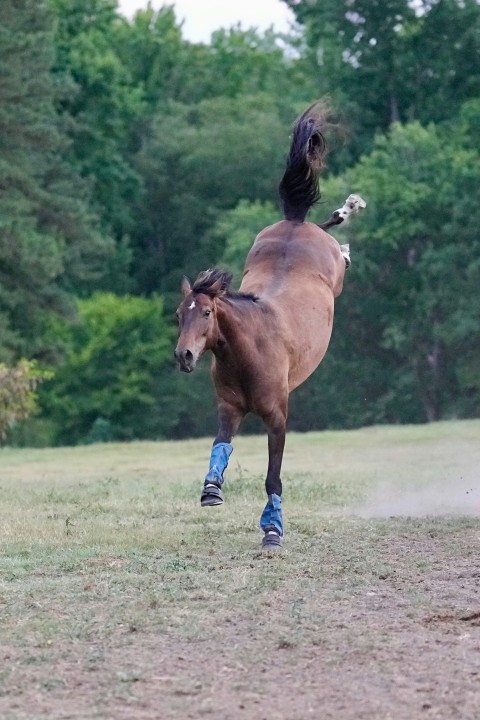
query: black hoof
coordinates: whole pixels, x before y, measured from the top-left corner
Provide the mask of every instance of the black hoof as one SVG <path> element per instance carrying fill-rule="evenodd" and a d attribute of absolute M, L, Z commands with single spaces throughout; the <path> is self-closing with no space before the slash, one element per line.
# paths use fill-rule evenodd
<path fill-rule="evenodd" d="M 212 484 L 208 484 L 203 487 L 201 498 L 201 505 L 205 507 L 210 506 L 220 505 L 224 502 L 222 490 L 216 485 Z"/>
<path fill-rule="evenodd" d="M 262 549 L 279 549 L 282 545 L 282 539 L 278 532 L 274 530 L 267 530 L 263 538 L 262 543 Z"/>

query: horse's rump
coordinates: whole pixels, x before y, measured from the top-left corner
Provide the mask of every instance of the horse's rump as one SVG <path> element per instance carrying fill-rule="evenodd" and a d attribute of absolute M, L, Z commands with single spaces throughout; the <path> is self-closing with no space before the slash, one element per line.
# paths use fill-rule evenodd
<path fill-rule="evenodd" d="M 277 302 L 289 301 L 296 297 L 298 303 L 303 302 L 306 285 L 315 290 L 319 281 L 326 284 L 336 297 L 341 291 L 345 269 L 345 263 L 338 242 L 331 236 L 312 223 L 297 223 L 289 221 L 282 221 L 263 230 L 257 237 L 247 256 L 240 291 L 254 293 L 260 297 L 275 298 Z"/>
<path fill-rule="evenodd" d="M 275 330 L 265 321 L 263 330 L 267 336 L 274 335 L 274 341 L 283 347 L 288 356 L 290 390 L 296 387 L 312 373 L 324 357 L 332 331 L 334 306 L 334 298 L 341 290 L 345 268 L 345 263 L 336 240 L 313 224 L 283 221 L 261 231 L 248 255 L 241 287 L 242 292 L 255 293 L 261 303 L 269 306 L 277 321 Z"/>

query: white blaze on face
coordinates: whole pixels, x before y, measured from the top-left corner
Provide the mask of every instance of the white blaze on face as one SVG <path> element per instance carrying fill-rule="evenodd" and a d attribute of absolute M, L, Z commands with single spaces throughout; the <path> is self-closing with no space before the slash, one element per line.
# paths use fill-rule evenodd
<path fill-rule="evenodd" d="M 193 300 L 188 309 L 191 310 L 195 308 L 196 304 L 194 300 Z"/>

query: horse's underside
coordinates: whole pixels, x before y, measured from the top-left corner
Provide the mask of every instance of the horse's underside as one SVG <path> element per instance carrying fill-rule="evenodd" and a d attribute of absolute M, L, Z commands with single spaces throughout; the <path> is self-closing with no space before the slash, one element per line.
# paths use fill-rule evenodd
<path fill-rule="evenodd" d="M 229 290 L 230 276 L 215 269 L 202 273 L 192 286 L 185 280 L 182 287 L 184 299 L 179 308 L 180 335 L 175 354 L 181 369 L 188 372 L 193 370 L 199 357 L 207 350 L 213 351 L 212 373 L 218 401 L 219 430 L 214 442 L 210 464 L 201 497 L 202 505 L 217 505 L 223 503 L 223 474 L 233 448 L 231 442 L 245 414 L 252 412 L 263 418 L 268 434 L 269 463 L 265 484 L 268 497 L 260 522 L 264 535 L 263 546 L 280 546 L 283 533 L 281 502 L 282 486 L 280 475 L 284 447 L 289 393 L 300 384 L 314 371 L 326 353 L 332 330 L 335 299 L 342 291 L 348 252 L 321 227 L 304 221 L 307 210 L 318 198 L 318 174 L 322 166 L 325 145 L 321 129 L 324 119 L 312 105 L 296 123 L 286 171 L 279 188 L 285 219 L 264 229 L 257 237 L 247 257 L 240 292 L 234 293 Z M 361 207 L 362 200 L 351 195 L 345 206 L 333 214 L 325 227 L 340 223 L 347 215 Z"/>

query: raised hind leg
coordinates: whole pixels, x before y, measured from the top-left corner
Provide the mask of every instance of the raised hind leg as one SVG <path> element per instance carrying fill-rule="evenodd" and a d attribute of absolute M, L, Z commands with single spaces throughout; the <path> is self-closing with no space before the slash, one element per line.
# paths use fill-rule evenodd
<path fill-rule="evenodd" d="M 213 506 L 223 504 L 223 497 L 222 486 L 224 482 L 223 474 L 228 464 L 228 461 L 233 449 L 231 442 L 245 414 L 236 407 L 223 402 L 218 406 L 219 425 L 219 429 L 216 437 L 214 441 L 210 459 L 209 470 L 205 478 L 204 484 L 201 495 L 201 506 Z"/>
<path fill-rule="evenodd" d="M 342 207 L 334 211 L 328 220 L 322 224 L 319 225 L 320 228 L 326 230 L 333 226 L 340 224 L 349 218 L 349 216 L 358 212 L 362 209 L 366 207 L 366 203 L 359 195 L 351 194 L 347 199 Z"/>
<path fill-rule="evenodd" d="M 281 502 L 282 488 L 282 483 L 280 475 L 285 442 L 287 411 L 286 401 L 284 406 L 276 409 L 264 418 L 268 434 L 268 443 L 269 459 L 265 487 L 268 499 L 260 519 L 260 527 L 265 532 L 262 544 L 263 548 L 273 548 L 281 546 L 284 533 Z"/>

